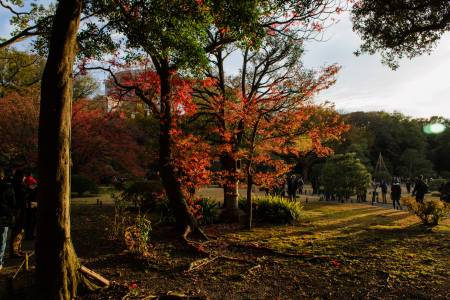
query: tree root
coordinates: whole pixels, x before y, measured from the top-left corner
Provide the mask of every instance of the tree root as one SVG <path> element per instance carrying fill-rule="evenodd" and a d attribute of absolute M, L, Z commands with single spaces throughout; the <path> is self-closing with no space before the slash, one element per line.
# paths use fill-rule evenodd
<path fill-rule="evenodd" d="M 209 258 L 205 258 L 191 262 L 189 265 L 189 268 L 185 272 L 189 273 L 206 265 L 210 263 L 219 258 L 218 256 L 214 256 L 216 257 Z"/>
<path fill-rule="evenodd" d="M 93 279 L 99 283 L 103 286 L 109 286 L 111 282 L 99 274 L 93 271 L 82 265 L 81 264 L 79 271 L 84 275 L 89 277 Z"/>
<path fill-rule="evenodd" d="M 78 273 L 78 285 L 77 290 L 82 293 L 88 293 L 97 291 L 103 288 L 106 288 L 110 286 L 110 281 L 104 278 L 104 277 L 82 265 L 79 266 Z"/>

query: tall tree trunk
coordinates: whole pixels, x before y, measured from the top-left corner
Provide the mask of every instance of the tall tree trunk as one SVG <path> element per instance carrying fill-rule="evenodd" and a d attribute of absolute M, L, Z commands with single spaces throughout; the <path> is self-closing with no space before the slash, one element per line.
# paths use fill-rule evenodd
<path fill-rule="evenodd" d="M 248 170 L 247 173 L 247 199 L 247 228 L 250 230 L 252 227 L 253 215 L 252 192 L 253 181 L 253 177 L 251 173 L 251 170 Z"/>
<path fill-rule="evenodd" d="M 79 25 L 82 6 L 82 0 L 60 0 L 57 6 L 49 48 L 49 53 L 41 84 L 41 102 L 40 107 L 38 163 L 40 182 L 38 201 L 38 216 L 36 250 L 36 275 L 39 299 L 75 299 L 80 279 L 79 272 L 79 263 L 71 241 L 70 226 L 70 148 L 71 126 L 72 92 L 72 69 L 77 47 L 76 42 L 76 36 Z"/>
<path fill-rule="evenodd" d="M 171 134 L 173 119 L 171 107 L 171 75 L 168 66 L 164 66 L 158 71 L 161 84 L 161 118 L 160 122 L 159 148 L 160 176 L 176 220 L 177 226 L 183 233 L 184 238 L 192 231 L 200 233 L 203 237 L 207 237 L 201 232 L 197 221 L 191 212 L 183 193 L 181 184 L 176 175 L 176 167 L 174 163 L 172 151 L 173 140 Z"/>

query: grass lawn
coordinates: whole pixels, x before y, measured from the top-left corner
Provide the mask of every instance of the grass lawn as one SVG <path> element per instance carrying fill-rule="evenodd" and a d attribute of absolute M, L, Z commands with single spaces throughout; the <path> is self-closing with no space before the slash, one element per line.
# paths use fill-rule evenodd
<path fill-rule="evenodd" d="M 142 260 L 128 253 L 118 244 L 107 239 L 109 208 L 86 207 L 82 205 L 74 206 L 74 237 L 77 250 L 84 263 L 109 278 L 125 285 L 136 284 L 130 295 L 138 296 L 166 293 L 170 291 L 193 295 L 202 295 L 214 299 L 289 299 L 312 298 L 335 299 L 359 298 L 450 299 L 450 221 L 446 220 L 443 224 L 430 231 L 420 225 L 415 217 L 406 212 L 359 204 L 341 204 L 318 202 L 306 203 L 303 219 L 299 224 L 288 226 L 260 226 L 250 231 L 242 230 L 236 225 L 212 225 L 205 228 L 208 235 L 215 237 L 201 247 L 213 255 L 220 257 L 210 261 L 202 255 L 193 253 L 174 241 L 170 231 L 166 228 L 155 230 L 152 243 L 151 257 Z M 84 299 L 120 299 L 127 291 L 116 291 L 88 297 Z M 187 272 L 192 263 L 199 265 L 195 270 Z"/>

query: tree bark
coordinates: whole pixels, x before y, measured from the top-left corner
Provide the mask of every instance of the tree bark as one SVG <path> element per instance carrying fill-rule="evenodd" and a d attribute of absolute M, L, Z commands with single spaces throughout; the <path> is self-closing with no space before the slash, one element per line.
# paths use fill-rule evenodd
<path fill-rule="evenodd" d="M 190 231 L 200 233 L 202 237 L 206 237 L 201 231 L 197 221 L 191 212 L 183 193 L 181 184 L 177 177 L 172 151 L 173 140 L 171 130 L 173 126 L 173 118 L 171 104 L 171 73 L 167 66 L 162 65 L 161 69 L 158 72 L 160 78 L 161 90 L 160 101 L 161 117 L 160 121 L 159 150 L 160 176 L 176 220 L 177 226 L 182 232 L 185 238 Z"/>
<path fill-rule="evenodd" d="M 250 230 L 252 227 L 253 216 L 252 214 L 253 210 L 252 199 L 252 194 L 253 178 L 250 170 L 248 170 L 247 175 L 247 200 L 247 228 Z"/>
<path fill-rule="evenodd" d="M 236 159 L 229 153 L 223 153 L 221 157 L 221 163 L 222 167 L 225 172 L 223 189 L 224 191 L 224 210 L 221 216 L 222 219 L 227 222 L 234 222 L 239 221 L 241 213 L 238 206 L 238 184 L 237 163 Z"/>
<path fill-rule="evenodd" d="M 79 263 L 71 241 L 70 226 L 70 147 L 72 96 L 72 69 L 77 47 L 76 40 L 82 6 L 82 0 L 60 0 L 55 14 L 47 61 L 44 71 L 41 86 L 41 102 L 40 106 L 38 162 L 40 185 L 38 199 L 38 216 L 36 250 L 36 275 L 39 299 L 75 299 L 80 278 L 78 273 Z"/>

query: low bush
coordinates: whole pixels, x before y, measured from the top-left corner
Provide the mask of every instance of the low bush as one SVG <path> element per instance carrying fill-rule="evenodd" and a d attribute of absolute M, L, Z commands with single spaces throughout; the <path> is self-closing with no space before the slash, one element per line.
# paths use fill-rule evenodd
<path fill-rule="evenodd" d="M 280 197 L 275 197 L 269 196 L 267 197 L 260 197 L 254 199 L 255 206 L 254 212 L 255 218 L 258 222 L 272 224 L 290 224 L 295 222 L 299 220 L 303 207 L 300 202 L 292 201 L 286 198 Z"/>
<path fill-rule="evenodd" d="M 195 203 L 200 207 L 199 210 L 199 215 L 198 217 L 200 224 L 204 225 L 208 224 L 212 224 L 216 222 L 217 222 L 219 215 L 218 207 L 218 203 L 208 198 L 201 198 L 195 201 Z"/>
<path fill-rule="evenodd" d="M 435 226 L 439 224 L 443 219 L 447 217 L 450 212 L 450 205 L 440 200 L 433 199 L 433 200 L 426 201 L 423 203 L 417 202 L 413 197 L 408 197 L 402 199 L 408 210 L 412 212 L 419 217 L 424 225 L 431 226 Z"/>
<path fill-rule="evenodd" d="M 152 180 L 148 181 L 136 181 L 128 183 L 124 188 L 120 196 L 125 200 L 131 202 L 140 207 L 141 211 L 152 211 L 156 209 L 160 201 L 165 201 L 164 189 L 161 182 L 157 180 Z"/>
<path fill-rule="evenodd" d="M 111 238 L 119 241 L 124 244 L 130 252 L 138 255 L 147 256 L 149 248 L 150 236 L 152 229 L 151 222 L 146 214 L 133 214 L 127 209 L 128 203 L 124 198 L 116 194 L 111 194 L 114 201 L 114 218 L 112 223 Z"/>
<path fill-rule="evenodd" d="M 87 192 L 89 192 L 93 194 L 97 194 L 98 192 L 98 187 L 96 183 L 89 178 L 83 175 L 73 175 L 71 178 L 71 192 L 74 193 L 78 194 L 78 196 L 82 196 Z"/>
<path fill-rule="evenodd" d="M 436 178 L 438 179 L 434 179 L 430 182 L 429 183 L 429 191 L 439 191 L 442 186 L 446 184 L 448 180 L 440 178 Z"/>
<path fill-rule="evenodd" d="M 147 256 L 149 253 L 149 248 L 150 236 L 152 229 L 150 220 L 144 215 L 137 215 L 134 219 L 132 223 L 125 229 L 124 234 L 124 240 L 128 250 L 132 253 L 144 256 Z"/>
<path fill-rule="evenodd" d="M 278 196 L 267 196 L 263 197 L 257 197 L 253 198 L 252 204 L 253 212 L 254 217 L 257 222 L 271 224 L 290 224 L 295 222 L 299 220 L 303 207 L 301 203 L 295 201 L 291 201 L 287 198 L 282 197 Z M 238 201 L 238 208 L 247 212 L 247 201 L 245 197 L 240 197 Z"/>
<path fill-rule="evenodd" d="M 244 197 L 240 196 L 238 199 L 238 208 L 244 211 L 247 211 L 247 201 L 246 197 Z"/>

